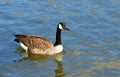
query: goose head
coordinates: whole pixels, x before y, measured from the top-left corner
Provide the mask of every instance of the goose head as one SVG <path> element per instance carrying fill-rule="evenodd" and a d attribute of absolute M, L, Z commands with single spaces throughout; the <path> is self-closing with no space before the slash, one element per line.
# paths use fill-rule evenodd
<path fill-rule="evenodd" d="M 57 27 L 58 29 L 62 30 L 66 30 L 70 31 L 70 29 L 68 29 L 64 22 L 60 22 Z"/>

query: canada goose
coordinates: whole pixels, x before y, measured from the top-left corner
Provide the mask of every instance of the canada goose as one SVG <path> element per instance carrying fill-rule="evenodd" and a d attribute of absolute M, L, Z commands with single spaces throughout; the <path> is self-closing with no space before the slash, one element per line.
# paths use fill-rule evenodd
<path fill-rule="evenodd" d="M 58 22 L 56 33 L 56 39 L 55 44 L 54 44 L 46 38 L 41 36 L 37 36 L 28 34 L 15 34 L 14 36 L 16 37 L 15 41 L 19 43 L 22 48 L 27 52 L 29 52 L 35 54 L 43 54 L 50 55 L 58 53 L 63 51 L 63 48 L 61 40 L 61 30 L 70 30 L 66 27 L 65 23 L 61 22 L 59 24 Z"/>

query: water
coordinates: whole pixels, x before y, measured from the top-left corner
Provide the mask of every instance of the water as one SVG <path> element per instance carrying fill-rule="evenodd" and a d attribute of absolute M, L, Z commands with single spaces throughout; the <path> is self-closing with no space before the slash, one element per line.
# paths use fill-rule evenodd
<path fill-rule="evenodd" d="M 120 1 L 118 0 L 75 0 L 20 0 L 0 0 L 0 56 L 0 77 L 56 77 L 111 77 L 120 77 L 120 39 L 120 6 Z M 64 47 L 64 53 L 62 54 L 57 55 L 57 58 L 53 56 L 44 56 L 30 55 L 29 57 L 25 57 L 29 54 L 25 54 L 14 40 L 14 38 L 13 34 L 22 33 L 26 33 L 45 36 L 49 39 L 54 42 L 55 37 L 56 25 L 56 24 L 61 21 L 62 21 L 66 23 L 71 30 L 70 32 L 64 31 L 62 33 L 62 39 Z M 62 58 L 62 61 L 58 61 L 56 60 L 61 60 Z"/>

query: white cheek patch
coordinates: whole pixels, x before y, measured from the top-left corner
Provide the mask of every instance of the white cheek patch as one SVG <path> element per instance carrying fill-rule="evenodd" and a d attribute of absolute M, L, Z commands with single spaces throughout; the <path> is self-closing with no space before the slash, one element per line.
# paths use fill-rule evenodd
<path fill-rule="evenodd" d="M 62 26 L 63 25 L 59 24 L 59 29 L 63 30 Z"/>

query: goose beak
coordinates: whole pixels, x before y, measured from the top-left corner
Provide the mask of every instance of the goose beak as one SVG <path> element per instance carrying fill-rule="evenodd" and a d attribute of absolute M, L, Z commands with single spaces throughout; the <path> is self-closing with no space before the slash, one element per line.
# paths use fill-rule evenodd
<path fill-rule="evenodd" d="M 66 28 L 64 29 L 70 31 L 70 29 Z"/>

